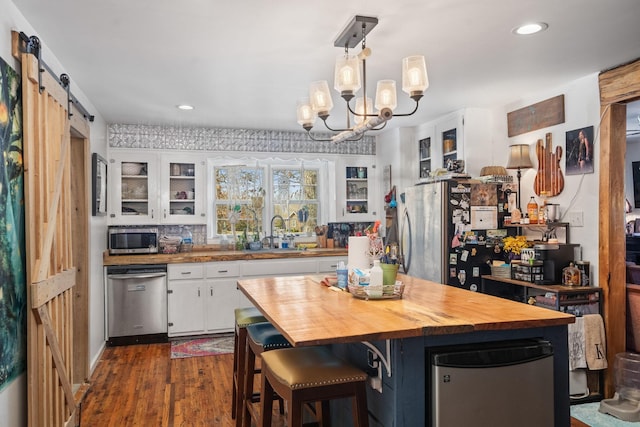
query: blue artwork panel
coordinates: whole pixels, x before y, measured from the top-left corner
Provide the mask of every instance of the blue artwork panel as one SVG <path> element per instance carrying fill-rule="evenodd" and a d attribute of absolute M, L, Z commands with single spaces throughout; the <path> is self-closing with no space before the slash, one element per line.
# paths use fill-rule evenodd
<path fill-rule="evenodd" d="M 21 102 L 21 77 L 0 57 L 0 145 L 3 157 L 0 179 L 0 391 L 26 369 L 26 358 L 27 310 L 25 240 L 25 229 L 23 171 L 22 119 Z"/>

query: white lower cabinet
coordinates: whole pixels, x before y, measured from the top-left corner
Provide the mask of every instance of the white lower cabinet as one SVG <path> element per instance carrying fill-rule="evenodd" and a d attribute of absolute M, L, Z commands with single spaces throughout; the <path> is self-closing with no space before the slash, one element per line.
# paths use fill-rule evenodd
<path fill-rule="evenodd" d="M 237 280 L 243 278 L 313 274 L 334 272 L 340 261 L 348 262 L 346 257 L 329 258 L 325 257 L 299 259 L 281 259 L 198 263 L 168 264 L 168 337 L 229 332 L 234 330 L 234 308 L 251 306 L 252 304 L 237 287 Z"/>
<path fill-rule="evenodd" d="M 200 334 L 205 333 L 204 314 L 205 304 L 204 269 L 202 264 L 191 263 L 187 264 L 168 264 L 167 302 L 168 324 L 168 336 Z"/>
<path fill-rule="evenodd" d="M 237 284 L 240 274 L 240 265 L 241 261 L 233 262 L 213 262 L 205 264 L 205 277 L 207 293 L 205 312 L 206 314 L 205 328 L 208 333 L 216 333 L 233 331 L 234 327 L 234 310 L 240 305 L 240 292 L 237 288 Z"/>
<path fill-rule="evenodd" d="M 168 269 L 168 336 L 175 336 L 205 334 L 227 332 L 233 331 L 234 325 L 234 309 L 240 305 L 240 293 L 237 288 L 237 281 L 240 275 L 240 261 L 232 262 L 169 264 Z"/>

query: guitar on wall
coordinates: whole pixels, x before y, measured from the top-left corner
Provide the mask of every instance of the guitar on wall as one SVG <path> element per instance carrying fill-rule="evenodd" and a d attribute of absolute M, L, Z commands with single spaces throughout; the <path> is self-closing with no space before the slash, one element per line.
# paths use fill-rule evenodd
<path fill-rule="evenodd" d="M 545 136 L 545 144 L 540 138 L 536 144 L 536 153 L 538 161 L 538 170 L 535 177 L 534 184 L 534 191 L 539 196 L 555 196 L 561 193 L 564 187 L 564 177 L 560 165 L 561 158 L 563 152 L 562 147 L 557 146 L 554 153 L 552 149 L 552 134 L 548 132 Z"/>

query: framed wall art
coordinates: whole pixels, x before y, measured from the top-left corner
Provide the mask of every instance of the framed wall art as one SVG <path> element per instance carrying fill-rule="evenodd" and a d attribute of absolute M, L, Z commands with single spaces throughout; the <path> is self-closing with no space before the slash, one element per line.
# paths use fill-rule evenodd
<path fill-rule="evenodd" d="M 594 148 L 593 144 L 594 138 L 594 127 L 591 126 L 566 132 L 566 158 L 565 171 L 566 175 L 572 175 L 590 173 L 594 172 L 593 156 L 594 152 Z"/>

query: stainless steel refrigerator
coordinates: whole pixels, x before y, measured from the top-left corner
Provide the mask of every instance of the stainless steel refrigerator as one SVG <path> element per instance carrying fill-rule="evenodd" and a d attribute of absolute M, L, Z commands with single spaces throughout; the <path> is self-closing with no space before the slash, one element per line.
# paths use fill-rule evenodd
<path fill-rule="evenodd" d="M 405 191 L 404 198 L 405 207 L 400 229 L 400 249 L 403 268 L 406 274 L 436 282 L 473 290 L 480 290 L 481 275 L 490 273 L 490 265 L 493 259 L 500 259 L 503 255 L 498 245 L 507 232 L 502 226 L 504 216 L 507 210 L 510 191 L 509 184 L 481 183 L 469 180 L 445 180 L 408 187 Z"/>

